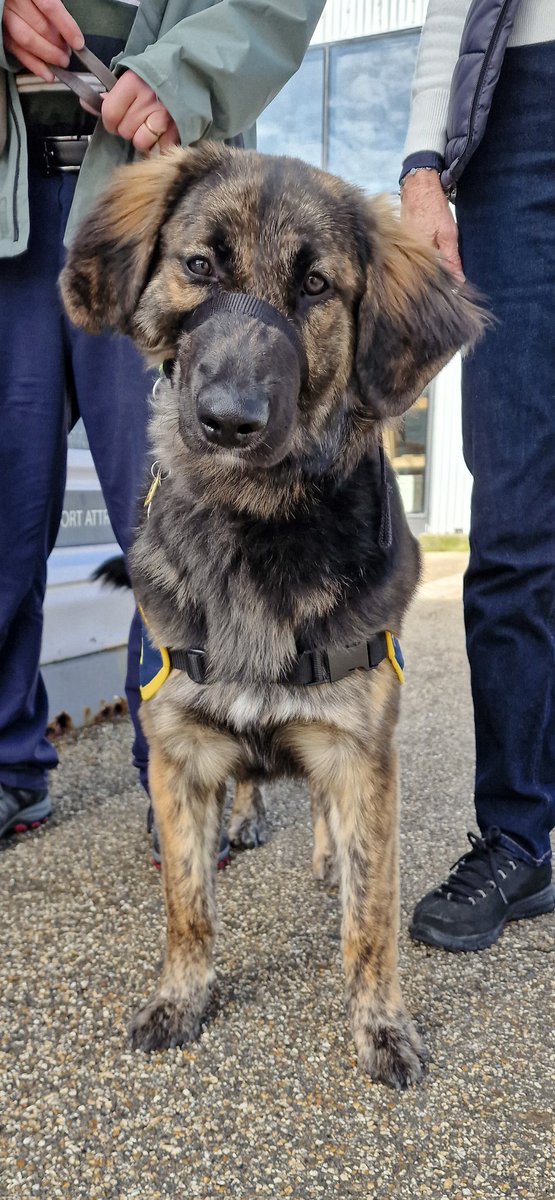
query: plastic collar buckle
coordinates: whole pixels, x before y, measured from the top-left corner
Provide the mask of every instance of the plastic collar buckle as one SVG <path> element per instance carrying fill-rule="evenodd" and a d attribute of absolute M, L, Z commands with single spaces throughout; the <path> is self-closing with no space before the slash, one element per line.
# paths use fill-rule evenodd
<path fill-rule="evenodd" d="M 330 682 L 335 682 L 345 677 L 352 671 L 358 669 L 368 670 L 370 665 L 367 641 L 348 647 L 332 647 L 326 651 Z"/>

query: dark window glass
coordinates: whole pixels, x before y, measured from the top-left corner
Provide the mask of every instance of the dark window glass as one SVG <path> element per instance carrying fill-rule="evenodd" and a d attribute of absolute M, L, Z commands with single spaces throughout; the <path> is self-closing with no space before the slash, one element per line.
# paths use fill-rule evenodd
<path fill-rule="evenodd" d="M 266 153 L 283 154 L 300 158 L 317 167 L 322 167 L 323 88 L 324 52 L 320 47 L 308 52 L 299 70 L 262 114 L 257 125 L 258 135 L 257 139 L 258 149 Z"/>
<path fill-rule="evenodd" d="M 411 86 L 420 31 L 416 30 L 367 39 L 363 41 L 332 45 L 330 49 L 329 139 L 327 159 L 327 169 L 361 186 L 369 193 L 397 191 L 403 147 L 408 121 Z"/>

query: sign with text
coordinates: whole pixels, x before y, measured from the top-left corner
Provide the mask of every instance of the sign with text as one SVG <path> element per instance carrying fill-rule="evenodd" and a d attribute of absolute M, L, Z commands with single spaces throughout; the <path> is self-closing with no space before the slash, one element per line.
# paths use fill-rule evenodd
<path fill-rule="evenodd" d="M 108 543 L 116 541 L 109 519 L 103 496 L 100 490 L 66 490 L 61 520 L 56 546 L 68 546 L 82 546 L 99 543 Z"/>

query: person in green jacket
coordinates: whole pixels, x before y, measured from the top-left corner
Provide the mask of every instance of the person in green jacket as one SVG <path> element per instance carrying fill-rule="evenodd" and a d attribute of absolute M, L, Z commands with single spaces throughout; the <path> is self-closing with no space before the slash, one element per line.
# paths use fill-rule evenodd
<path fill-rule="evenodd" d="M 255 119 L 299 66 L 325 3 L 318 0 L 67 0 L 0 0 L 0 409 L 2 417 L 0 453 L 3 499 L 0 529 L 0 836 L 36 825 L 52 814 L 46 773 L 57 764 L 56 752 L 46 737 L 48 702 L 39 664 L 47 558 L 57 537 L 64 496 L 68 427 L 81 415 L 113 528 L 124 553 L 128 548 L 145 477 L 147 398 L 152 382 L 130 341 L 107 334 L 92 338 L 70 325 L 63 312 L 56 284 L 67 242 L 116 167 L 160 147 L 195 143 L 204 138 L 250 140 Z M 51 69 L 76 71 L 89 86 L 98 83 L 71 54 L 85 45 L 119 76 L 114 87 L 100 98 L 100 118 L 93 115 Z M 147 747 L 137 719 L 140 622 L 136 615 L 130 630 L 127 691 L 135 729 L 134 758 L 147 788 Z"/>

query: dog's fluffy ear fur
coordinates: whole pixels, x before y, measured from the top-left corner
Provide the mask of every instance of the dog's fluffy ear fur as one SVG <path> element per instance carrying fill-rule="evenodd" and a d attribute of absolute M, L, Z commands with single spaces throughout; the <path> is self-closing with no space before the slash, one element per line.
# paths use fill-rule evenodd
<path fill-rule="evenodd" d="M 60 278 L 62 297 L 67 312 L 74 324 L 93 334 L 108 329 L 124 333 L 133 333 L 132 319 L 140 296 L 147 282 L 155 260 L 160 230 L 188 187 L 219 164 L 232 151 L 214 143 L 206 143 L 196 148 L 174 149 L 158 157 L 118 169 L 109 186 L 78 230 L 69 250 L 67 261 Z"/>
<path fill-rule="evenodd" d="M 365 405 L 378 420 L 398 416 L 408 409 L 428 383 L 459 349 L 473 344 L 481 334 L 488 319 L 484 311 L 473 301 L 471 288 L 457 284 L 449 270 L 442 265 L 436 252 L 424 246 L 404 230 L 387 200 L 381 198 L 369 202 L 369 229 L 367 286 L 359 307 L 355 367 Z"/>

